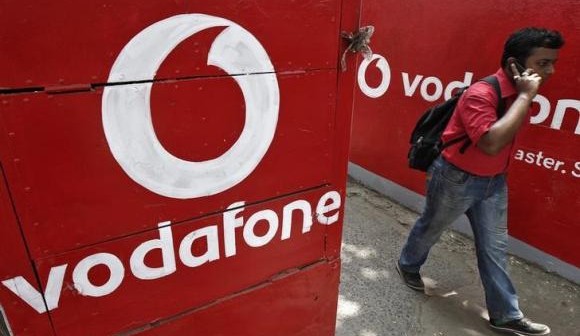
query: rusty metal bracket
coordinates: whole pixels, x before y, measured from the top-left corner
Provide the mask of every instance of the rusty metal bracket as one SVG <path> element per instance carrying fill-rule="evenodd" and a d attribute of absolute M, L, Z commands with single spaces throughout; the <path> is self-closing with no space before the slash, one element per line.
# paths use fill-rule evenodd
<path fill-rule="evenodd" d="M 370 39 L 374 32 L 374 26 L 365 26 L 359 28 L 356 32 L 352 33 L 345 32 L 341 32 L 341 37 L 349 42 L 348 46 L 345 50 L 342 55 L 341 62 L 341 68 L 343 72 L 346 71 L 346 55 L 349 51 L 353 53 L 361 52 L 366 59 L 370 60 L 373 54 L 371 48 L 369 47 Z"/>

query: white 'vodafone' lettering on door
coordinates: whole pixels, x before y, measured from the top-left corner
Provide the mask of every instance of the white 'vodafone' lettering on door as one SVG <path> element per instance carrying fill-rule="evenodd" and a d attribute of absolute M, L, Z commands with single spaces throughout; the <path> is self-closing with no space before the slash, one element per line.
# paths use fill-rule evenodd
<path fill-rule="evenodd" d="M 405 95 L 409 97 L 414 95 L 419 84 L 421 82 L 420 93 L 424 100 L 431 102 L 438 100 L 443 93 L 443 84 L 441 80 L 434 76 L 430 76 L 426 78 L 422 75 L 416 75 L 411 82 L 410 77 L 408 73 L 402 71 L 402 76 Z M 446 100 L 450 98 L 454 90 L 470 85 L 474 74 L 470 72 L 466 72 L 463 81 L 454 81 L 448 84 L 444 93 L 444 99 Z"/>
<path fill-rule="evenodd" d="M 291 238 L 293 218 L 296 211 L 301 212 L 302 222 L 301 234 L 306 234 L 311 231 L 314 220 L 321 225 L 331 225 L 337 222 L 340 216 L 341 196 L 337 191 L 328 191 L 319 198 L 314 210 L 311 204 L 305 200 L 296 200 L 285 205 L 282 209 L 282 218 L 281 223 L 278 213 L 271 209 L 265 209 L 255 212 L 246 221 L 242 215 L 245 210 L 245 202 L 236 202 L 230 205 L 222 215 L 222 225 L 216 224 L 194 230 L 183 237 L 179 243 L 178 253 L 179 259 L 184 266 L 191 268 L 198 267 L 221 259 L 220 244 L 224 246 L 224 257 L 229 258 L 237 255 L 236 229 L 241 229 L 244 243 L 253 249 L 268 245 L 278 235 L 282 241 Z M 113 253 L 100 252 L 86 257 L 77 263 L 72 272 L 72 284 L 80 295 L 92 297 L 102 297 L 111 294 L 121 286 L 126 276 L 126 268 L 122 260 Z M 176 273 L 177 267 L 172 227 L 170 222 L 163 222 L 157 225 L 159 237 L 143 242 L 134 249 L 129 259 L 129 266 L 133 277 L 142 280 L 154 280 Z M 58 308 L 68 263 L 51 267 L 43 294 L 21 276 L 2 281 L 1 283 L 40 314 Z M 94 284 L 89 277 L 90 270 L 98 266 L 105 266 L 109 271 L 109 277 L 104 284 Z M 145 262 L 146 256 L 154 251 L 158 251 L 162 257 L 162 265 L 158 267 L 147 266 Z M 199 255 L 194 255 L 192 249 L 197 241 L 205 241 L 206 250 Z M 255 228 L 259 222 L 267 224 L 267 231 L 263 234 L 257 234 Z"/>

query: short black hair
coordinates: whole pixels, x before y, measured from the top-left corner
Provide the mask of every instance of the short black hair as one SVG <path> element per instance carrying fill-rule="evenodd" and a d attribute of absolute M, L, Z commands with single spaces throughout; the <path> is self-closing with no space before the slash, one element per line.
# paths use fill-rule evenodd
<path fill-rule="evenodd" d="M 525 64 L 525 62 L 535 48 L 541 47 L 553 49 L 560 49 L 564 44 L 564 40 L 561 34 L 557 31 L 534 27 L 526 27 L 515 32 L 510 35 L 505 43 L 501 63 L 501 67 L 506 67 L 508 57 L 514 57 L 521 64 Z"/>

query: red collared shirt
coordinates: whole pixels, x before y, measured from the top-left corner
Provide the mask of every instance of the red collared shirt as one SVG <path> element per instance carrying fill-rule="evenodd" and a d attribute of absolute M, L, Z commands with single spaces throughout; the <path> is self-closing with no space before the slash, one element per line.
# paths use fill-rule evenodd
<path fill-rule="evenodd" d="M 442 154 L 447 161 L 459 168 L 472 174 L 480 176 L 493 176 L 505 172 L 509 164 L 513 149 L 513 142 L 505 146 L 501 152 L 493 156 L 486 154 L 476 146 L 480 139 L 491 127 L 497 120 L 496 109 L 498 101 L 494 88 L 486 82 L 480 81 L 473 84 L 462 96 L 458 102 L 454 113 L 447 127 L 442 136 L 443 143 L 467 134 L 472 142 L 464 153 L 460 153 L 463 142 L 447 147 Z M 494 74 L 498 80 L 507 111 L 517 96 L 517 92 L 514 85 L 502 68 Z M 529 118 L 526 118 L 525 124 L 529 123 Z"/>

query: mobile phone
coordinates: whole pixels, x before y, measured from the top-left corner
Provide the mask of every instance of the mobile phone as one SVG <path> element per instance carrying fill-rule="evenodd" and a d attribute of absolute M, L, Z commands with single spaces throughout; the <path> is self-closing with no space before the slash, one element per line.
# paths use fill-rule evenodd
<path fill-rule="evenodd" d="M 526 68 L 519 63 L 519 62 L 515 60 L 510 63 L 511 64 L 515 64 L 516 67 L 520 74 L 520 75 L 525 71 L 528 69 Z M 515 75 L 514 73 L 513 75 Z"/>

